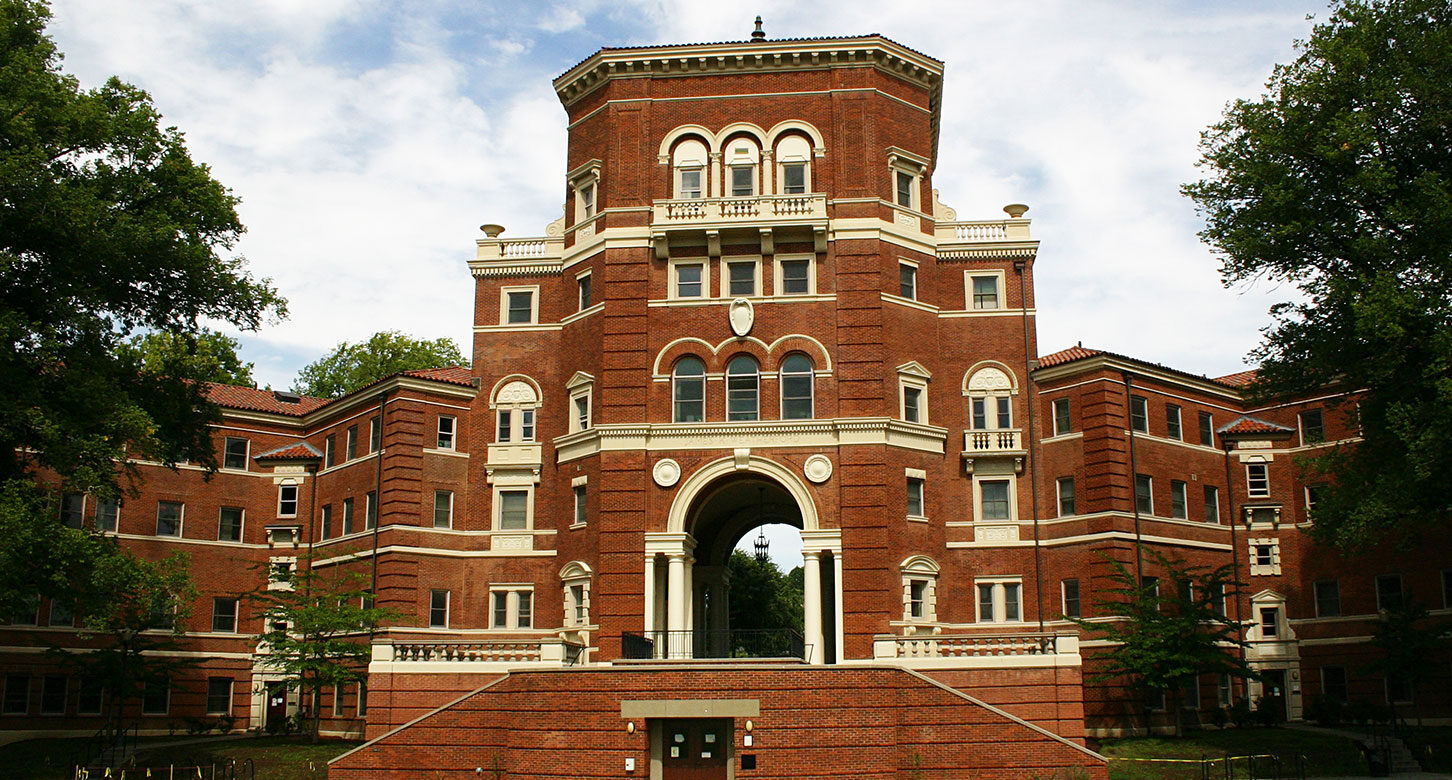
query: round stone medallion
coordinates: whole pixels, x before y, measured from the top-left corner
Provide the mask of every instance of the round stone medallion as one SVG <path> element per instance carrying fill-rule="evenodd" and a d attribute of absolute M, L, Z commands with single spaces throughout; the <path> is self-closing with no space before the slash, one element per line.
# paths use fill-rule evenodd
<path fill-rule="evenodd" d="M 809 481 L 819 484 L 829 479 L 834 469 L 829 458 L 821 454 L 811 455 L 805 462 L 803 469 L 805 475 Z"/>
<path fill-rule="evenodd" d="M 674 459 L 662 459 L 656 463 L 653 469 L 653 477 L 656 484 L 662 487 L 671 487 L 679 481 L 681 474 L 680 465 Z"/>

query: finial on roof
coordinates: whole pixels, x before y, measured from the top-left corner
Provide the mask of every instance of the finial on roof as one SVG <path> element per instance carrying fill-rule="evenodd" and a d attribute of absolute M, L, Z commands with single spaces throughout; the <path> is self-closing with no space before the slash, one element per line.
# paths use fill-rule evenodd
<path fill-rule="evenodd" d="M 755 19 L 755 28 L 751 35 L 751 40 L 754 42 L 764 42 L 766 39 L 766 35 L 764 32 L 762 18 L 759 14 Z"/>

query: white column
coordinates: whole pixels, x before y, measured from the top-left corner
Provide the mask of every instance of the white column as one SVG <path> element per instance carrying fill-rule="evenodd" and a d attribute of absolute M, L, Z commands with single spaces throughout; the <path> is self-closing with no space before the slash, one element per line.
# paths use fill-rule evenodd
<path fill-rule="evenodd" d="M 814 550 L 803 550 L 804 564 L 804 640 L 808 648 L 808 663 L 823 663 L 822 607 L 821 590 L 820 551 Z"/>
<path fill-rule="evenodd" d="M 668 554 L 667 631 L 681 631 L 686 629 L 687 607 L 689 597 L 686 586 L 685 554 Z"/>
<path fill-rule="evenodd" d="M 648 637 L 656 628 L 656 581 L 655 554 L 647 554 L 645 558 L 644 583 L 644 616 L 643 629 Z"/>
<path fill-rule="evenodd" d="M 834 613 L 836 661 L 840 662 L 845 656 L 844 644 L 845 638 L 843 596 L 843 576 L 842 553 L 839 548 L 833 554 Z"/>

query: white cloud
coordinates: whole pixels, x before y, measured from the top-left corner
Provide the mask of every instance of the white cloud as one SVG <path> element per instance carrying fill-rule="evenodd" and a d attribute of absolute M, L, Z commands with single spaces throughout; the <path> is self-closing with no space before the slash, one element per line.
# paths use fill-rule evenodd
<path fill-rule="evenodd" d="M 357 340 L 385 327 L 470 343 L 472 284 L 465 267 L 479 223 L 504 223 L 512 236 L 537 235 L 559 214 L 565 155 L 564 116 L 548 81 L 602 45 L 741 39 L 749 34 L 757 6 L 665 0 L 556 3 L 519 25 L 519 5 L 434 2 L 401 10 L 375 0 L 233 3 L 168 0 L 121 4 L 103 0 L 57 0 L 53 29 L 70 70 L 92 85 L 113 72 L 151 91 L 167 120 L 185 130 L 194 155 L 243 198 L 242 215 L 250 229 L 240 245 L 258 275 L 272 277 L 292 303 L 290 321 L 243 339 L 261 381 L 285 387 L 298 367 L 344 339 Z M 1198 221 L 1177 187 L 1194 178 L 1198 132 L 1217 118 L 1227 100 L 1257 95 L 1273 63 L 1292 57 L 1291 41 L 1310 31 L 1304 14 L 1323 11 L 1318 1 L 1242 4 L 1059 2 L 1020 4 L 900 2 L 886 15 L 878 2 L 826 0 L 777 4 L 764 13 L 766 31 L 775 38 L 878 32 L 947 62 L 941 146 L 934 184 L 963 219 L 996 218 L 1003 203 L 1027 202 L 1042 248 L 1037 271 L 1040 345 L 1046 352 L 1079 341 L 1208 374 L 1234 371 L 1255 342 L 1271 296 L 1261 289 L 1239 294 L 1219 288 L 1215 259 L 1194 235 Z"/>

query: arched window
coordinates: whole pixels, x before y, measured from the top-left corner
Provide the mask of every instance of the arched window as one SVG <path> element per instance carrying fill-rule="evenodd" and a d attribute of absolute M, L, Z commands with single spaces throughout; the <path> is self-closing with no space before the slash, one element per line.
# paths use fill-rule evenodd
<path fill-rule="evenodd" d="M 682 358 L 675 366 L 672 380 L 673 392 L 673 422 L 699 422 L 704 420 L 705 394 L 705 374 L 704 365 L 699 359 L 692 357 Z"/>
<path fill-rule="evenodd" d="M 493 405 L 496 410 L 496 442 L 502 443 L 535 441 L 536 411 L 540 404 L 538 394 L 530 383 L 520 380 L 514 380 L 505 384 L 496 391 Z"/>
<path fill-rule="evenodd" d="M 693 139 L 688 139 L 677 144 L 672 153 L 672 166 L 674 178 L 673 188 L 675 199 L 699 199 L 705 197 L 706 189 L 706 164 L 708 157 L 708 150 L 703 142 Z"/>
<path fill-rule="evenodd" d="M 798 135 L 787 135 L 777 142 L 775 156 L 777 168 L 777 191 L 783 195 L 804 194 L 811 191 L 811 147 L 807 139 Z"/>
<path fill-rule="evenodd" d="M 757 365 L 754 359 L 745 355 L 739 355 L 731 360 L 727 367 L 727 421 L 747 421 L 759 419 L 759 377 Z"/>
<path fill-rule="evenodd" d="M 733 197 L 745 197 L 755 195 L 759 192 L 758 183 L 760 156 L 760 149 L 754 140 L 746 137 L 736 137 L 727 144 L 724 155 L 726 170 L 726 195 Z"/>
<path fill-rule="evenodd" d="M 814 395 L 813 366 L 811 361 L 805 354 L 794 353 L 787 356 L 781 365 L 779 382 L 781 397 L 781 419 L 811 419 L 814 415 Z"/>
<path fill-rule="evenodd" d="M 1014 390 L 1012 378 L 1002 370 L 989 366 L 980 369 L 972 374 L 967 383 L 966 392 L 970 399 L 972 426 L 973 430 L 1002 430 L 1014 428 L 1012 416 L 1012 394 Z"/>

